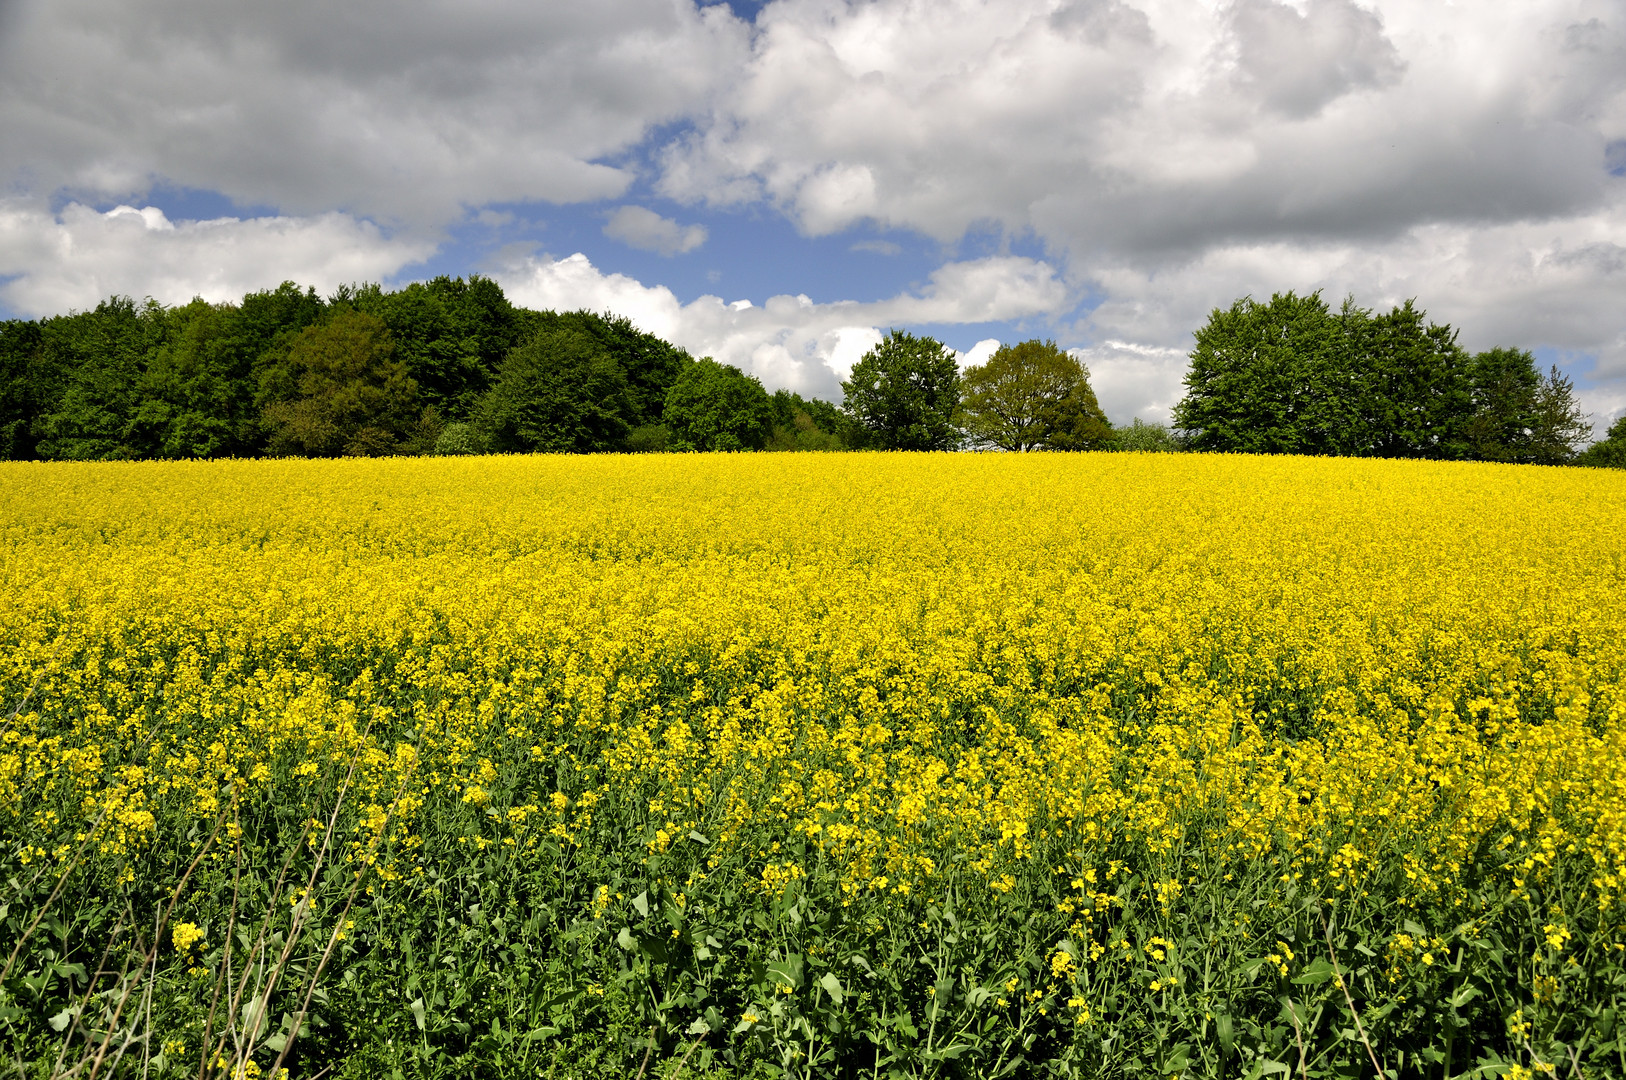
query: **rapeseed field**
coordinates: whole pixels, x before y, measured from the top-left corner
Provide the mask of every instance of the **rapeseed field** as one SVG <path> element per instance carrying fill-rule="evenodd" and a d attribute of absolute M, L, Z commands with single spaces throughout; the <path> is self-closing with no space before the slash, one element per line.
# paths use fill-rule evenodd
<path fill-rule="evenodd" d="M 1626 1064 L 1626 481 L 1616 472 L 1187 454 L 638 456 L 0 466 L 0 1071 L 29 1077 L 832 1076 L 1620 1076 Z"/>

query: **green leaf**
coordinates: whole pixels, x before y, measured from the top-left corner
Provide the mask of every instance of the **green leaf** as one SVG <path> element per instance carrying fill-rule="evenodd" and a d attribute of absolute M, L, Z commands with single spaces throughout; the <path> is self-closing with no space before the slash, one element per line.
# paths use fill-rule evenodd
<path fill-rule="evenodd" d="M 416 1027 L 421 1032 L 425 1031 L 426 1027 L 425 1020 L 425 1003 L 424 998 L 420 996 L 411 1003 L 409 1008 L 412 1013 Z"/>
<path fill-rule="evenodd" d="M 1174 1046 L 1162 1060 L 1159 1066 L 1158 1072 L 1164 1075 L 1174 1074 L 1185 1070 L 1190 1064 L 1188 1044 L 1181 1043 Z"/>
<path fill-rule="evenodd" d="M 842 1003 L 844 998 L 844 993 L 840 982 L 834 974 L 828 972 L 820 978 L 819 983 L 830 996 L 838 1005 Z"/>
<path fill-rule="evenodd" d="M 1331 964 L 1325 959 L 1318 958 L 1299 976 L 1294 978 L 1290 981 L 1296 985 L 1316 985 L 1330 980 L 1333 976 L 1334 970 Z"/>
<path fill-rule="evenodd" d="M 48 1022 L 55 1031 L 61 1032 L 66 1028 L 73 1018 L 76 1012 L 75 1008 L 70 1006 L 59 1013 L 49 1018 Z"/>
<path fill-rule="evenodd" d="M 616 940 L 618 945 L 624 950 L 630 951 L 635 948 L 635 941 L 628 927 L 623 927 L 617 935 Z"/>
<path fill-rule="evenodd" d="M 641 917 L 647 917 L 649 912 L 648 896 L 647 892 L 641 892 L 638 896 L 632 899 L 631 903 Z"/>

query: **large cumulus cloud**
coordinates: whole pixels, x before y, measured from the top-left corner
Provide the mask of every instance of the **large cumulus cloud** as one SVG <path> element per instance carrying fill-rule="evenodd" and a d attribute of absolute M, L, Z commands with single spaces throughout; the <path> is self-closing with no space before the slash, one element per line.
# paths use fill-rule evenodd
<path fill-rule="evenodd" d="M 340 210 L 424 230 L 486 203 L 535 199 L 567 202 L 619 196 L 635 174 L 615 157 L 639 143 L 653 126 L 703 108 L 719 77 L 742 61 L 748 31 L 724 6 L 698 9 L 686 0 L 599 0 L 586 4 L 421 0 L 287 0 L 271 4 L 228 4 L 197 0 L 13 0 L 14 9 L 0 28 L 0 146 L 7 146 L 0 181 L 42 194 L 64 187 L 92 196 L 120 198 L 144 192 L 156 177 L 300 215 Z"/>
<path fill-rule="evenodd" d="M 944 267 L 931 287 L 810 314 L 786 297 L 750 309 L 678 303 L 695 337 L 773 377 L 829 384 L 830 361 L 890 320 L 928 319 L 931 295 L 983 295 L 961 246 L 968 234 L 1031 243 L 1063 299 L 1027 306 L 990 300 L 981 313 L 1020 309 L 1089 354 L 1122 411 L 1165 411 L 1172 365 L 1209 309 L 1248 292 L 1317 288 L 1379 306 L 1414 295 L 1436 316 L 1464 327 L 1466 343 L 1549 346 L 1568 359 L 1602 414 L 1626 405 L 1626 315 L 1618 301 L 1626 236 L 1626 1 L 1578 0 L 774 0 L 745 22 L 724 5 L 675 0 L 608 0 L 594 4 L 361 0 L 225 6 L 198 0 L 14 0 L 0 9 L 0 190 L 35 214 L 13 236 L 10 295 L 39 295 L 64 261 L 40 238 L 130 226 L 38 210 L 64 201 L 133 203 L 157 178 L 276 208 L 278 225 L 221 227 L 244 251 L 300 221 L 381 267 L 410 267 L 417 245 L 492 203 L 600 202 L 613 237 L 649 251 L 722 256 L 714 215 L 778 213 L 815 238 L 856 229 L 871 250 L 916 233 L 941 243 Z M 183 227 L 140 233 L 153 252 L 178 251 Z M 678 203 L 684 225 L 638 207 L 653 194 Z"/>

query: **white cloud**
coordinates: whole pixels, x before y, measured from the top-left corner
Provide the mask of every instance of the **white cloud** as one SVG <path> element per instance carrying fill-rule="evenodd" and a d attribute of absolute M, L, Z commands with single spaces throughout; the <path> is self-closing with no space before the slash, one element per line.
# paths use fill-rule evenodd
<path fill-rule="evenodd" d="M 948 242 L 987 222 L 1014 233 L 1030 230 L 1090 263 L 1101 250 L 1150 259 L 1196 254 L 1217 243 L 1304 237 L 1389 236 L 1424 223 L 1528 220 L 1589 211 L 1605 196 L 1605 145 L 1626 136 L 1626 25 L 1616 0 L 1484 0 L 1474 3 L 1237 0 L 957 0 L 926 6 L 911 0 L 780 0 L 763 8 L 749 61 L 720 95 L 708 121 L 666 149 L 661 187 L 669 196 L 724 205 L 766 198 L 816 235 L 864 222 L 914 229 Z"/>
<path fill-rule="evenodd" d="M 1188 355 L 1183 349 L 1142 345 L 1114 340 L 1110 340 L 1092 347 L 1070 350 L 1087 368 L 1092 387 L 1103 410 L 1114 425 L 1123 426 L 1138 418 L 1147 422 L 1168 424 L 1173 406 L 1183 394 L 1182 381 L 1188 365 Z"/>
<path fill-rule="evenodd" d="M 957 360 L 962 370 L 971 367 L 985 364 L 999 348 L 1001 343 L 998 339 L 991 338 L 978 341 L 971 349 L 957 355 Z"/>
<path fill-rule="evenodd" d="M 696 224 L 684 226 L 642 206 L 626 205 L 618 208 L 611 213 L 603 230 L 604 235 L 638 249 L 652 251 L 667 257 L 697 249 L 705 243 L 708 234 L 705 226 Z"/>
<path fill-rule="evenodd" d="M 591 4 L 362 0 L 335 5 L 314 0 L 242 5 L 191 0 L 22 0 L 22 14 L 0 49 L 0 185 L 40 196 L 64 187 L 106 200 L 142 195 L 156 177 L 301 215 L 338 210 L 427 230 L 460 219 L 466 207 L 528 200 L 575 201 L 619 197 L 633 177 L 632 168 L 603 160 L 640 143 L 652 127 L 702 111 L 722 74 L 739 66 L 749 31 L 723 4 L 699 8 L 687 0 L 597 0 Z"/>
<path fill-rule="evenodd" d="M 388 238 L 373 224 L 335 213 L 305 218 L 271 217 L 172 223 L 158 208 L 121 206 L 105 213 L 72 203 L 55 216 L 36 204 L 0 200 L 0 279 L 0 301 L 20 314 L 41 316 L 88 308 L 111 295 L 151 296 L 163 303 L 182 303 L 198 295 L 212 301 L 238 300 L 246 293 L 289 279 L 327 291 L 342 283 L 384 279 L 431 254 L 433 246 L 421 241 Z"/>
<path fill-rule="evenodd" d="M 647 286 L 622 274 L 604 274 L 580 253 L 561 259 L 527 259 L 496 275 L 513 301 L 537 308 L 608 310 L 624 315 L 644 330 L 756 375 L 771 389 L 783 387 L 836 400 L 840 399 L 839 383 L 862 355 L 882 339 L 882 328 L 921 323 L 960 324 L 1011 320 L 1059 313 L 1069 302 L 1067 291 L 1048 264 L 1023 257 L 998 257 L 944 265 L 933 273 L 925 289 L 869 304 L 847 301 L 819 304 L 804 296 L 774 295 L 760 305 L 707 295 L 683 305 L 665 286 Z"/>

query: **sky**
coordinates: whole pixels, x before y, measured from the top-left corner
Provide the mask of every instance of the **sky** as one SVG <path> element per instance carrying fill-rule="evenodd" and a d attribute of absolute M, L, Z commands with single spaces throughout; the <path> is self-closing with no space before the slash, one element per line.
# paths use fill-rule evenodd
<path fill-rule="evenodd" d="M 697 4 L 694 0 L 285 0 L 269 5 L 197 0 L 0 0 L 0 316 L 29 318 L 89 308 L 109 295 L 223 301 L 288 280 L 318 288 L 480 273 L 498 280 L 513 301 L 536 308 L 611 310 L 680 345 L 755 373 L 766 385 L 837 400 L 850 366 L 892 326 L 935 336 L 975 364 L 1000 343 L 1042 337 L 1079 352 L 1110 419 L 1164 421 L 1179 395 L 1193 333 L 1214 308 L 1288 289 L 1382 310 L 1410 297 L 1472 350 L 1515 345 L 1568 372 L 1599 429 L 1626 410 L 1626 0 L 784 0 Z"/>

